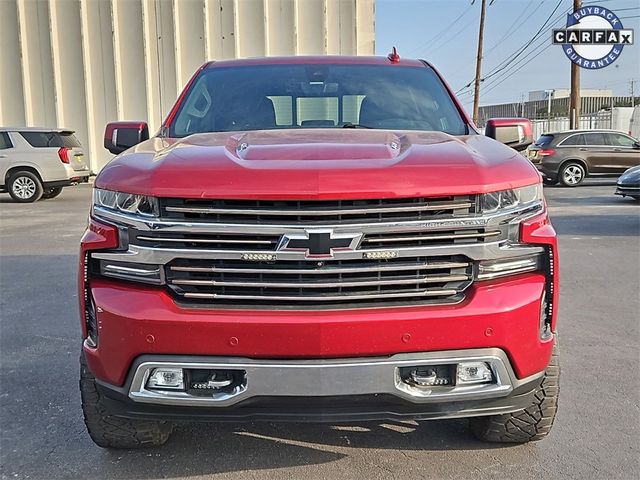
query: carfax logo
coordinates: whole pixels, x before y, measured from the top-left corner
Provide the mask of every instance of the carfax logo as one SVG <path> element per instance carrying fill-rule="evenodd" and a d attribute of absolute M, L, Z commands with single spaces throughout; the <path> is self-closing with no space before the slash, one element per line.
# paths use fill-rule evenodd
<path fill-rule="evenodd" d="M 553 43 L 561 45 L 567 57 L 574 63 L 585 69 L 599 69 L 610 65 L 615 62 L 622 52 L 624 45 L 633 45 L 633 29 L 624 29 L 619 17 L 607 8 L 594 6 L 580 8 L 567 16 L 567 25 L 565 29 L 553 29 Z"/>

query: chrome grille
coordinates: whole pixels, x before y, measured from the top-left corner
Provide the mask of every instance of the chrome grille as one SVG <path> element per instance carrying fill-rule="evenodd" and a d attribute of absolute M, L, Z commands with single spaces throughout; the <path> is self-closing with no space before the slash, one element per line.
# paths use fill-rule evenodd
<path fill-rule="evenodd" d="M 440 218 L 467 216 L 475 212 L 476 196 L 448 196 L 450 197 L 426 198 L 422 197 L 367 200 L 333 200 L 329 201 L 303 200 L 258 200 L 252 201 L 240 200 L 161 199 L 161 215 L 163 219 L 226 223 L 233 224 L 275 224 L 287 226 L 337 225 L 366 223 L 388 221 L 416 221 Z"/>
<path fill-rule="evenodd" d="M 264 234 L 236 234 L 226 233 L 206 234 L 186 233 L 140 232 L 130 228 L 130 243 L 146 247 L 161 248 L 201 249 L 244 252 L 249 251 L 270 251 L 275 252 L 281 236 Z M 507 233 L 505 229 L 494 228 L 490 229 L 447 230 L 435 231 L 414 230 L 395 232 L 365 234 L 360 246 L 360 250 L 365 250 L 399 248 L 408 248 L 429 246 L 482 243 L 488 241 L 494 241 L 505 240 Z"/>
<path fill-rule="evenodd" d="M 464 256 L 449 257 L 427 257 L 399 258 L 391 260 L 345 260 L 321 262 L 302 261 L 250 262 L 235 260 L 177 260 L 166 266 L 166 279 L 173 293 L 179 298 L 189 302 L 231 307 L 272 308 L 330 308 L 422 303 L 454 303 L 461 300 L 464 289 L 470 285 L 472 277 L 472 262 Z"/>
<path fill-rule="evenodd" d="M 480 243 L 487 241 L 496 241 L 506 238 L 506 232 L 499 229 L 473 229 L 471 230 L 452 230 L 432 232 L 428 231 L 403 232 L 399 233 L 395 232 L 391 233 L 371 234 L 365 235 L 360 248 L 364 250 L 371 249 L 408 248 L 423 246 Z"/>
<path fill-rule="evenodd" d="M 208 308 L 247 308 L 290 309 L 353 308 L 458 303 L 464 299 L 465 290 L 471 285 L 476 262 L 507 255 L 512 242 L 518 239 L 519 229 L 513 213 L 482 215 L 476 211 L 476 195 L 364 200 L 215 200 L 161 198 L 159 219 L 137 219 L 98 208 L 94 211 L 111 221 L 127 225 L 126 250 L 95 253 L 96 258 L 127 267 L 133 262 L 144 266 L 143 271 L 161 268 L 162 282 L 180 305 Z"/>
<path fill-rule="evenodd" d="M 219 233 L 213 234 L 202 234 L 186 232 L 169 233 L 149 231 L 141 232 L 134 229 L 129 229 L 129 240 L 131 244 L 154 248 L 167 248 L 221 250 L 228 251 L 275 251 L 281 235 L 268 235 L 254 234 L 248 235 Z"/>

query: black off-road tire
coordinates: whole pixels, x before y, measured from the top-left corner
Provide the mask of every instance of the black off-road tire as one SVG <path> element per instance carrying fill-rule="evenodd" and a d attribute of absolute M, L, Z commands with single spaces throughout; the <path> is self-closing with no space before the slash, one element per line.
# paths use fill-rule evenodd
<path fill-rule="evenodd" d="M 56 197 L 59 196 L 63 189 L 63 187 L 53 187 L 49 188 L 45 188 L 43 192 L 42 198 L 45 199 L 51 199 Z"/>
<path fill-rule="evenodd" d="M 7 181 L 7 190 L 14 201 L 21 203 L 32 203 L 38 201 L 41 197 L 43 193 L 43 187 L 40 178 L 35 174 L 29 171 L 23 170 L 12 172 Z"/>
<path fill-rule="evenodd" d="M 506 443 L 523 443 L 540 440 L 550 432 L 556 415 L 558 403 L 560 370 L 556 345 L 554 347 L 551 361 L 545 372 L 542 382 L 535 395 L 534 402 L 526 409 L 509 414 L 470 418 L 470 428 L 478 439 L 489 442 Z"/>
<path fill-rule="evenodd" d="M 80 360 L 81 367 L 80 384 L 82 409 L 84 414 L 84 420 L 91 438 L 99 447 L 114 449 L 129 449 L 159 446 L 164 444 L 168 439 L 174 426 L 168 422 L 132 420 L 113 416 L 109 414 L 102 404 L 102 397 L 96 387 L 95 378 L 88 369 L 84 356 L 82 354 Z"/>

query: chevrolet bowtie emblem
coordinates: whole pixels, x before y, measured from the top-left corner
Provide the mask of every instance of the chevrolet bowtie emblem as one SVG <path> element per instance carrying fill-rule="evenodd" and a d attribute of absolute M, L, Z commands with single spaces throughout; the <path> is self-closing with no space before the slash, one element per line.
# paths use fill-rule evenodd
<path fill-rule="evenodd" d="M 306 230 L 302 233 L 289 233 L 282 236 L 277 248 L 278 251 L 304 251 L 306 257 L 332 257 L 335 251 L 342 251 L 355 250 L 358 246 L 363 236 L 363 233 L 337 233 L 330 229 L 319 229 L 315 230 Z"/>

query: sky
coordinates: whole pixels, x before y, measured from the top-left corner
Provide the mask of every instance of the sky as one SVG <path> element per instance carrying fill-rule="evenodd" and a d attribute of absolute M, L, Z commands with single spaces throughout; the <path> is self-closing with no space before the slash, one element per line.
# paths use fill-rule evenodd
<path fill-rule="evenodd" d="M 566 13 L 572 10 L 573 0 L 492 0 L 487 0 L 482 71 L 484 76 L 496 68 L 505 68 L 483 82 L 480 97 L 480 105 L 517 102 L 528 99 L 528 91 L 567 88 L 570 84 L 570 61 L 565 55 L 560 45 L 551 45 L 551 31 L 539 37 L 516 59 L 506 64 L 502 63 L 511 57 L 532 38 L 559 4 L 551 20 L 557 19 L 552 28 L 563 28 L 566 24 Z M 432 63 L 442 74 L 456 92 L 474 80 L 481 0 L 453 0 L 376 0 L 376 55 L 386 55 L 395 45 L 401 57 L 425 59 Z M 618 15 L 625 29 L 634 29 L 634 45 L 626 46 L 618 60 L 613 65 L 597 70 L 581 69 L 581 88 L 601 88 L 612 89 L 615 95 L 630 95 L 630 80 L 635 80 L 635 95 L 640 95 L 640 2 L 636 0 L 585 0 L 583 4 L 600 5 L 608 8 Z M 472 87 L 458 93 L 467 111 L 472 111 Z"/>

